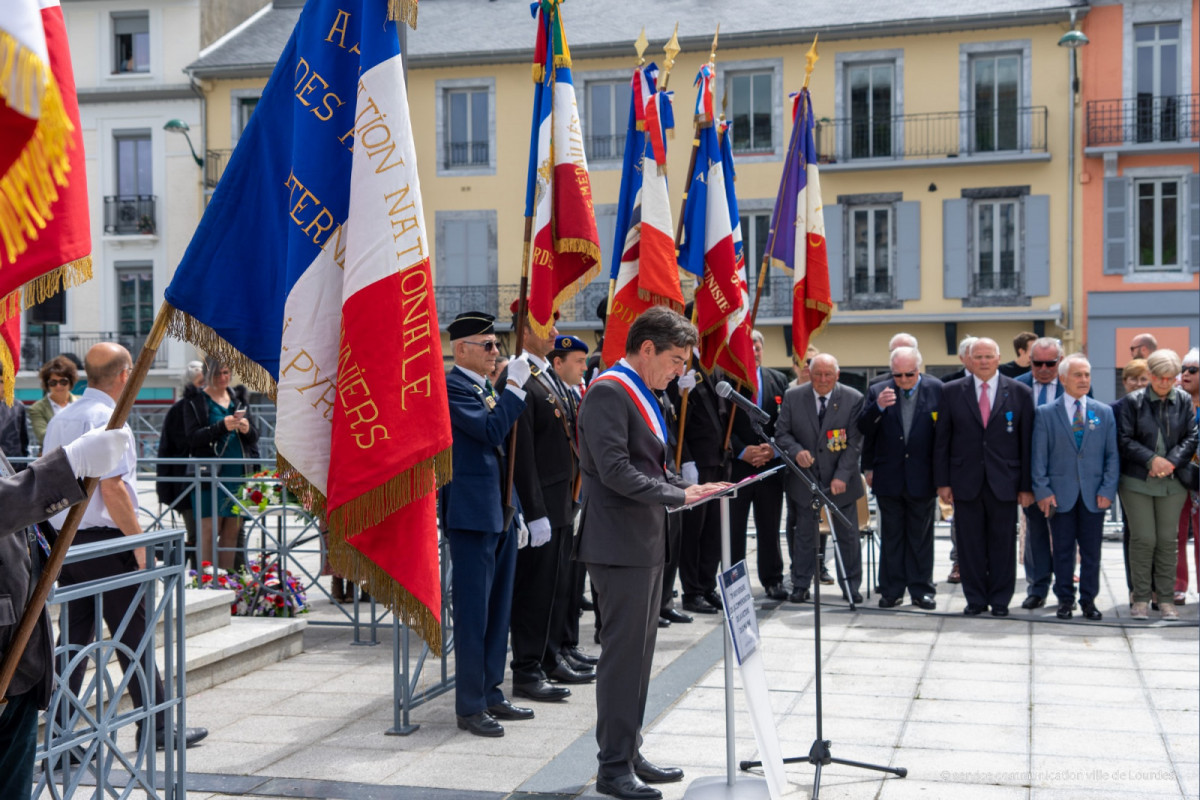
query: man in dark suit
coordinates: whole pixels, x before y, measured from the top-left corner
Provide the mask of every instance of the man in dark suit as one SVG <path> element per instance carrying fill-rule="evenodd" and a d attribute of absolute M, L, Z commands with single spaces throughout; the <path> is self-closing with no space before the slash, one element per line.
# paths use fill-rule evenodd
<path fill-rule="evenodd" d="M 1022 608 L 1030 610 L 1044 606 L 1053 575 L 1050 530 L 1046 517 L 1036 502 L 1024 508 L 1026 524 L 1023 560 L 1027 586 L 1027 595 L 1022 603 Z M 1035 408 L 1054 403 L 1063 394 L 1064 388 L 1058 377 L 1058 368 L 1064 353 L 1061 343 L 1056 339 L 1044 337 L 1033 341 L 1030 347 L 1030 358 L 1031 370 L 1017 377 L 1017 381 L 1031 388 Z"/>
<path fill-rule="evenodd" d="M 967 336 L 960 341 L 958 348 L 958 356 L 964 367 L 941 377 L 943 385 L 962 378 L 970 374 L 972 369 L 970 350 L 977 337 Z M 947 582 L 953 584 L 961 583 L 957 543 L 957 518 L 952 513 L 950 521 L 951 551 L 950 552 L 951 570 L 947 577 Z"/>
<path fill-rule="evenodd" d="M 882 551 L 880 561 L 880 608 L 900 606 L 906 589 L 915 605 L 930 611 L 936 607 L 933 578 L 934 538 L 934 516 L 936 508 L 936 487 L 933 481 L 933 453 L 934 429 L 943 385 L 935 378 L 921 374 L 922 359 L 918 349 L 900 346 L 890 354 L 891 380 L 871 387 L 857 424 L 864 436 L 862 466 L 879 505 Z"/>
<path fill-rule="evenodd" d="M 993 339 L 980 338 L 971 346 L 972 376 L 945 384 L 935 430 L 934 477 L 940 499 L 955 506 L 962 585 L 967 604 L 964 613 L 974 617 L 991 606 L 993 616 L 1007 616 L 1015 581 L 1016 503 L 1026 506 L 1032 502 L 1030 463 L 1033 410 L 1032 396 L 1027 386 L 998 374 L 999 348 Z"/>
<path fill-rule="evenodd" d="M 657 767 L 640 753 L 642 725 L 658 625 L 663 563 L 667 556 L 667 507 L 683 505 L 717 489 L 720 485 L 694 485 L 666 471 L 666 426 L 654 394 L 683 372 L 689 352 L 699 338 L 695 328 L 683 316 L 663 307 L 651 307 L 634 321 L 628 333 L 625 358 L 594 380 L 581 407 L 579 422 L 580 463 L 584 478 L 582 513 L 575 546 L 576 558 L 585 563 L 595 587 L 603 624 L 596 686 L 598 761 L 598 792 L 631 800 L 653 800 L 662 794 L 647 783 L 682 780 L 682 769 Z"/>
<path fill-rule="evenodd" d="M 27 528 L 85 499 L 78 477 L 101 477 L 117 466 L 127 449 L 133 445 L 131 433 L 125 428 L 111 431 L 96 430 L 42 457 L 15 475 L 7 460 L 0 454 L 0 506 L 5 511 L 0 520 L 0 597 L 5 597 L 6 617 L 0 624 L 0 661 L 7 654 L 12 638 L 49 551 L 42 534 Z M 51 624 L 48 612 L 43 609 L 5 694 L 6 705 L 0 708 L 0 798 L 29 797 L 37 740 L 38 710 L 48 707 L 54 677 Z"/>
<path fill-rule="evenodd" d="M 458 727 L 478 736 L 503 736 L 504 729 L 497 719 L 527 719 L 533 716 L 532 710 L 511 705 L 500 688 L 504 677 L 517 545 L 516 526 L 502 500 L 506 438 L 525 406 L 524 384 L 529 378 L 529 364 L 517 358 L 510 364 L 505 392 L 497 396 L 488 378 L 498 354 L 492 316 L 479 312 L 464 312 L 448 326 L 455 363 L 446 376 L 453 441 L 453 480 L 440 492 L 439 505 L 444 534 L 448 540 L 453 568 L 456 714 Z"/>
<path fill-rule="evenodd" d="M 1076 545 L 1079 550 L 1081 564 L 1079 582 L 1080 607 L 1087 620 L 1099 621 L 1103 616 L 1094 603 L 1099 590 L 1099 572 L 1104 517 L 1116 495 L 1120 472 L 1115 416 L 1110 407 L 1087 396 L 1090 386 L 1090 362 L 1081 354 L 1066 356 L 1060 366 L 1059 375 L 1066 387 L 1063 400 L 1038 407 L 1036 411 L 1032 448 L 1032 483 L 1037 504 L 1044 515 L 1050 515 L 1049 524 L 1054 543 L 1054 591 L 1058 601 L 1057 618 L 1071 619 L 1075 597 L 1074 572 Z"/>
<path fill-rule="evenodd" d="M 748 518 L 752 507 L 757 531 L 757 573 L 769 599 L 784 600 L 788 596 L 783 584 L 783 565 L 779 534 L 783 502 L 783 479 L 777 472 L 741 490 L 729 503 L 730 515 L 731 565 L 745 559 Z M 737 482 L 781 464 L 770 444 L 759 436 L 747 415 L 732 409 L 733 419 L 730 441 L 734 457 L 731 480 Z M 759 390 L 753 401 L 771 417 L 763 427 L 767 434 L 773 436 L 779 411 L 789 380 L 781 373 L 762 366 L 763 334 L 755 329 L 752 334 Z M 742 387 L 742 394 L 749 398 L 751 394 L 749 387 Z"/>
<path fill-rule="evenodd" d="M 563 683 L 585 683 L 595 679 L 590 665 L 568 663 L 560 650 L 568 597 L 568 571 L 562 568 L 574 529 L 574 490 L 577 467 L 572 419 L 573 398 L 554 374 L 548 359 L 558 337 L 553 325 L 545 335 L 538 335 L 525 320 L 524 351 L 518 356 L 529 365 L 530 377 L 525 381 L 526 405 L 517 426 L 514 483 L 529 532 L 529 544 L 517 551 L 511 619 L 513 695 L 537 701 L 559 701 L 571 694 L 566 688 L 549 684 L 548 677 Z"/>
<path fill-rule="evenodd" d="M 791 388 L 786 392 L 776 425 L 776 442 L 803 468 L 808 469 L 819 486 L 849 521 L 849 527 L 835 519 L 834 526 L 841 562 L 850 593 L 846 598 L 861 604 L 861 550 L 856 502 L 865 493 L 860 470 L 862 435 L 857 425 L 864 397 L 856 389 L 838 383 L 840 368 L 832 354 L 822 353 L 813 358 L 810 365 L 810 383 Z M 789 496 L 798 508 L 792 569 L 793 589 L 788 599 L 792 602 L 803 602 L 810 598 L 809 588 L 816 570 L 816 541 L 818 526 L 811 512 L 811 494 L 808 484 L 790 472 L 784 484 Z"/>

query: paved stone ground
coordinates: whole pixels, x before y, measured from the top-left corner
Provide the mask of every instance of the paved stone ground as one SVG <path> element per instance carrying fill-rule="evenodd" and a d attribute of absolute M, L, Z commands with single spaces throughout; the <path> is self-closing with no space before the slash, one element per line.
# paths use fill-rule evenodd
<path fill-rule="evenodd" d="M 1194 590 L 1177 625 L 1130 621 L 1119 542 L 1105 542 L 1099 623 L 1056 620 L 1052 609 L 1022 612 L 1023 579 L 1020 575 L 1011 618 L 963 618 L 960 587 L 940 583 L 937 611 L 879 610 L 874 595 L 855 614 L 838 598 L 823 605 L 824 733 L 838 758 L 908 768 L 906 780 L 837 764 L 824 768 L 822 798 L 937 798 L 1071 800 L 1090 798 L 1196 798 L 1200 793 L 1200 648 Z M 456 730 L 451 693 L 442 695 L 412 711 L 419 730 L 407 737 L 384 736 L 392 721 L 392 664 L 387 629 L 378 647 L 351 646 L 348 630 L 309 626 L 304 654 L 189 698 L 189 720 L 212 730 L 208 740 L 188 753 L 189 800 L 220 800 L 237 797 L 493 799 L 595 797 L 594 690 L 578 686 L 565 704 L 533 704 L 538 717 L 528 723 L 505 723 L 507 736 L 489 741 Z M 722 633 L 715 616 L 660 631 L 642 752 L 657 763 L 684 767 L 685 782 L 662 786 L 666 799 L 683 798 L 692 779 L 725 775 Z M 806 755 L 815 737 L 813 606 L 760 602 L 759 620 L 772 705 L 785 755 Z M 737 756 L 743 760 L 758 757 L 740 691 L 735 710 Z M 790 797 L 810 795 L 813 767 L 789 765 Z M 949 543 L 946 529 L 938 527 L 936 577 L 947 575 Z M 588 614 L 581 634 L 590 645 L 592 630 Z"/>

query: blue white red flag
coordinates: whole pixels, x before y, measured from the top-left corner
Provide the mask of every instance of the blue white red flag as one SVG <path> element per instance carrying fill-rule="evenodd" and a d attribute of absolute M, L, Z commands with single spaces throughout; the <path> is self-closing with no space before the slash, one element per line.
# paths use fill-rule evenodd
<path fill-rule="evenodd" d="M 724 344 L 718 349 L 717 364 L 729 375 L 751 389 L 752 396 L 756 397 L 758 390 L 757 382 L 758 372 L 755 359 L 750 317 L 750 301 L 743 239 L 741 233 L 739 208 L 735 187 L 736 177 L 732 152 L 730 126 L 723 120 L 719 126 L 719 140 L 725 179 L 726 197 L 734 246 L 737 282 L 740 293 L 739 308 L 725 319 Z"/>
<path fill-rule="evenodd" d="M 279 405 L 276 442 L 282 477 L 298 496 L 328 517 L 331 566 L 345 577 L 363 584 L 440 652 L 440 586 L 434 490 L 449 479 L 451 438 L 440 342 L 410 118 L 395 24 L 387 19 L 388 0 L 309 0 L 167 291 L 172 333 L 228 360 L 249 385 L 274 397 Z"/>
<path fill-rule="evenodd" d="M 793 107 L 793 128 L 772 220 L 772 234 L 768 254 L 773 265 L 793 271 L 792 351 L 803 357 L 811 337 L 822 331 L 833 313 L 821 194 L 814 137 L 814 124 L 810 94 L 806 87 L 795 97 Z"/>
<path fill-rule="evenodd" d="M 624 202 L 632 197 L 632 207 L 627 213 L 618 215 L 617 241 L 614 247 L 615 282 L 611 305 L 606 320 L 603 356 L 604 364 L 615 364 L 624 354 L 629 325 L 644 311 L 654 305 L 664 305 L 680 312 L 684 303 L 675 256 L 673 226 L 666 180 L 666 130 L 674 127 L 670 93 L 657 91 L 657 67 L 652 63 L 634 72 L 630 126 L 620 197 Z M 642 148 L 636 157 L 631 157 L 628 142 L 635 138 Z M 639 100 L 642 104 L 640 116 L 637 107 Z"/>
<path fill-rule="evenodd" d="M 529 299 L 528 318 L 532 329 L 540 336 L 546 336 L 553 324 L 556 309 L 586 286 L 601 270 L 601 258 L 582 132 L 572 80 L 570 55 L 562 20 L 559 0 L 541 0 L 531 6 L 538 24 L 533 71 L 535 90 L 525 215 L 533 220 L 529 270 Z"/>

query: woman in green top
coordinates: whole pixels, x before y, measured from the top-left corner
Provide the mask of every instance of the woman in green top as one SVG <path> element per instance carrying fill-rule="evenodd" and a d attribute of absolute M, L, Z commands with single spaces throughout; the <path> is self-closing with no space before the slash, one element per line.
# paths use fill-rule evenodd
<path fill-rule="evenodd" d="M 50 419 L 77 398 L 70 392 L 77 379 L 77 369 L 69 359 L 59 355 L 43 365 L 39 371 L 39 376 L 45 396 L 31 405 L 28 412 L 34 435 L 40 447 L 44 438 L 47 425 Z"/>

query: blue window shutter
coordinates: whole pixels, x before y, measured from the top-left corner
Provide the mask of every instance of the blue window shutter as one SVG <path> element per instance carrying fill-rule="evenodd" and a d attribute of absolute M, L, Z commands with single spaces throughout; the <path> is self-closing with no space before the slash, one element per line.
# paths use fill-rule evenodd
<path fill-rule="evenodd" d="M 1024 207 L 1025 221 L 1024 252 L 1025 294 L 1030 297 L 1042 297 L 1050 294 L 1049 219 L 1049 195 L 1032 195 L 1025 198 Z"/>
<path fill-rule="evenodd" d="M 970 234 L 969 217 L 969 199 L 948 199 L 943 202 L 943 247 L 944 269 L 944 298 L 967 298 L 969 294 L 969 277 L 971 270 L 969 260 L 968 243 Z"/>
<path fill-rule="evenodd" d="M 920 276 L 920 201 L 897 202 L 895 206 L 897 238 L 895 287 L 897 300 L 919 300 L 921 295 Z"/>
<path fill-rule="evenodd" d="M 844 208 L 840 203 L 823 207 L 831 299 L 836 303 L 845 301 L 844 282 L 845 269 L 844 238 Z M 797 235 L 803 235 L 798 230 Z"/>
<path fill-rule="evenodd" d="M 1188 267 L 1191 272 L 1200 272 L 1200 175 L 1192 174 L 1188 179 L 1188 215 L 1187 219 L 1188 229 L 1189 252 Z"/>
<path fill-rule="evenodd" d="M 1129 269 L 1130 252 L 1128 238 L 1129 234 L 1128 203 L 1130 179 L 1122 177 L 1113 177 L 1104 179 L 1103 196 L 1104 213 L 1103 238 L 1103 274 L 1125 274 Z"/>

